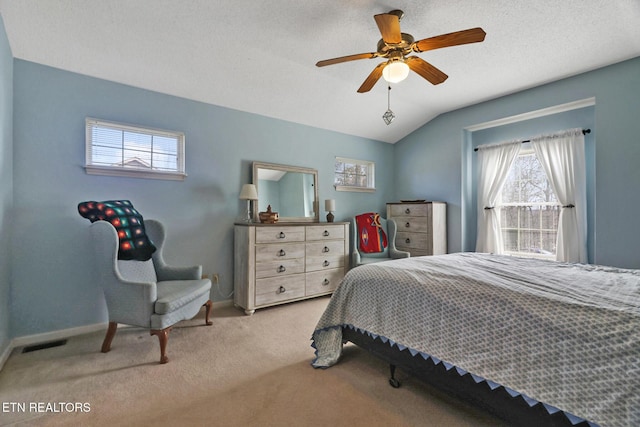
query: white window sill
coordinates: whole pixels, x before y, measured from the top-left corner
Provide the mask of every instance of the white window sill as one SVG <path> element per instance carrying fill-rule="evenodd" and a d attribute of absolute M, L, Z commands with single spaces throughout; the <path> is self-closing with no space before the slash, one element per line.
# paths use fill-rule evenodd
<path fill-rule="evenodd" d="M 335 190 L 338 191 L 360 192 L 376 192 L 375 188 L 362 187 L 348 186 L 343 186 L 335 185 Z"/>
<path fill-rule="evenodd" d="M 150 179 L 175 180 L 184 181 L 187 175 L 185 173 L 173 172 L 163 172 L 157 171 L 141 170 L 130 168 L 117 168 L 105 167 L 86 165 L 85 168 L 87 174 L 95 175 L 124 177 Z"/>

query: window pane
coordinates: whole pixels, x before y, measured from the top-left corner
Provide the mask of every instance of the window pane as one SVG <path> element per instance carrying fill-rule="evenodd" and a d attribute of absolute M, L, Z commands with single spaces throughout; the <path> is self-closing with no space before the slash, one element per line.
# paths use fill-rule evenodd
<path fill-rule="evenodd" d="M 501 222 L 502 228 L 518 228 L 518 206 L 506 206 L 501 208 Z"/>
<path fill-rule="evenodd" d="M 100 147 L 94 147 L 91 154 L 92 156 L 92 164 L 103 166 L 108 166 L 117 165 L 122 162 L 122 151 L 120 148 Z"/>
<path fill-rule="evenodd" d="M 152 141 L 153 145 L 153 152 L 156 153 L 171 154 L 169 155 L 177 156 L 177 150 L 178 144 L 177 139 L 163 136 L 154 136 Z"/>
<path fill-rule="evenodd" d="M 506 252 L 528 256 L 537 256 L 552 257 L 555 253 L 559 211 L 557 200 L 540 162 L 534 154 L 529 152 L 524 152 L 517 157 L 509 173 L 501 194 L 502 202 L 510 205 L 502 207 L 500 218 Z"/>
<path fill-rule="evenodd" d="M 94 145 L 118 148 L 122 148 L 122 131 L 103 127 L 92 127 L 92 140 Z"/>
<path fill-rule="evenodd" d="M 335 164 L 335 172 L 344 172 L 345 165 L 344 163 L 340 161 L 336 161 Z"/>

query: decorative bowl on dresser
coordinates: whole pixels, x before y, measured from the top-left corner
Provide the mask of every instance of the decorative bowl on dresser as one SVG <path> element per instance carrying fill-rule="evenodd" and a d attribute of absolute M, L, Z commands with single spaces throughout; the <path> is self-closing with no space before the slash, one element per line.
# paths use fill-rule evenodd
<path fill-rule="evenodd" d="M 349 243 L 349 222 L 337 222 L 335 223 L 284 223 L 270 224 L 248 223 L 236 223 L 234 231 L 234 304 L 244 309 L 245 314 L 252 315 L 256 309 L 330 294 L 334 291 L 348 269 Z"/>
<path fill-rule="evenodd" d="M 441 202 L 421 200 L 417 201 L 405 201 L 397 203 L 387 203 L 387 219 L 393 219 L 397 225 L 396 245 L 397 249 L 410 252 L 412 257 L 430 255 L 447 254 L 447 248 L 446 203 Z"/>

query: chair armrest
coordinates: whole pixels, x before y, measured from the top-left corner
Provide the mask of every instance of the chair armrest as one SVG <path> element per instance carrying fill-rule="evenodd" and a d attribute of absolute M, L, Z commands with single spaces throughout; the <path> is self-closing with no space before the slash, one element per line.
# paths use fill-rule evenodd
<path fill-rule="evenodd" d="M 166 265 L 164 262 L 162 264 L 154 263 L 157 276 L 159 281 L 180 280 L 196 280 L 201 279 L 202 271 L 202 266 L 180 267 Z"/>
<path fill-rule="evenodd" d="M 356 250 L 354 250 L 351 255 L 351 267 L 355 267 L 361 264 L 361 257 L 360 253 Z"/>
<path fill-rule="evenodd" d="M 394 219 L 388 219 L 387 222 L 389 234 L 389 243 L 388 241 L 389 248 L 389 252 L 390 258 L 395 259 L 402 258 L 406 258 L 410 257 L 410 253 L 405 251 L 400 250 L 396 248 L 395 242 L 397 231 L 397 225 Z"/>
<path fill-rule="evenodd" d="M 390 257 L 394 259 L 405 258 L 409 258 L 410 256 L 410 252 L 399 250 L 394 247 L 395 248 L 390 248 Z"/>

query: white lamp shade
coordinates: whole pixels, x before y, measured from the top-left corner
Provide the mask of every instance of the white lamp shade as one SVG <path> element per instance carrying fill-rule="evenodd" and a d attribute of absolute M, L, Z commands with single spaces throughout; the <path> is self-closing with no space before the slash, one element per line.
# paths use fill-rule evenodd
<path fill-rule="evenodd" d="M 253 184 L 244 184 L 241 191 L 239 198 L 239 199 L 244 200 L 257 200 L 258 198 L 256 186 Z"/>
<path fill-rule="evenodd" d="M 336 206 L 335 199 L 326 199 L 325 202 L 325 211 L 330 212 L 332 212 L 336 210 Z"/>
<path fill-rule="evenodd" d="M 397 83 L 406 79 L 409 74 L 410 68 L 405 62 L 401 61 L 392 61 L 384 67 L 383 72 L 383 77 L 387 82 L 392 83 Z"/>

